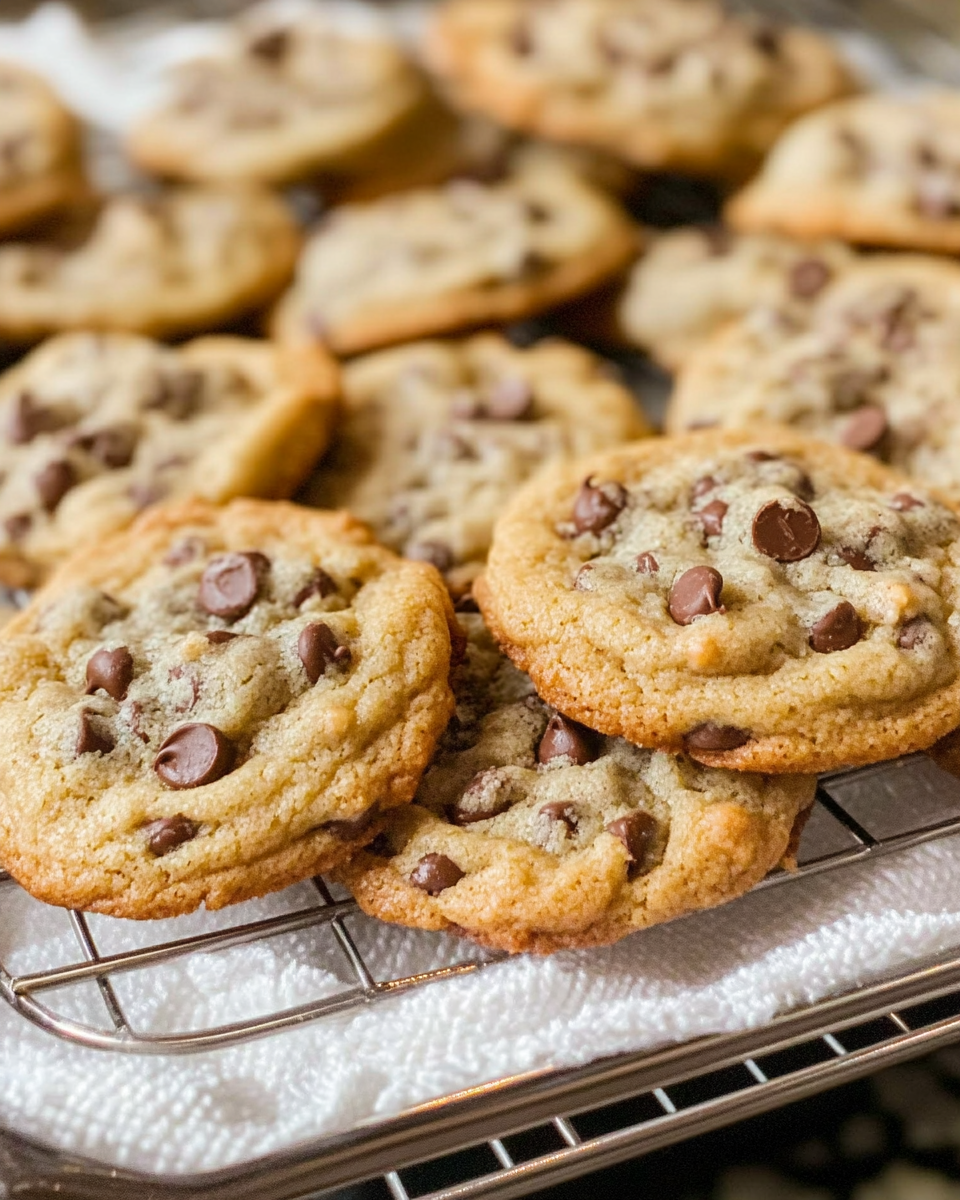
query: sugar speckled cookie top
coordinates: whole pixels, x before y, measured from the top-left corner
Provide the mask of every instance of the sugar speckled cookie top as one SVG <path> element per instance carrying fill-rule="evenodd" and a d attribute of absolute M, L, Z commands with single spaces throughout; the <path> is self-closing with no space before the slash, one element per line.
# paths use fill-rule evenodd
<path fill-rule="evenodd" d="M 78 127 L 74 119 L 47 84 L 38 76 L 12 63 L 0 61 L 0 231 L 5 233 L 78 197 L 84 186 L 79 160 L 80 152 Z"/>
<path fill-rule="evenodd" d="M 442 187 L 412 191 L 334 210 L 306 243 L 294 285 L 274 312 L 274 333 L 283 341 L 321 340 L 339 353 L 351 353 L 410 338 L 528 315 L 598 284 L 628 261 L 637 244 L 634 228 L 617 204 L 550 155 L 524 160 L 499 183 L 455 180 Z"/>
<path fill-rule="evenodd" d="M 303 14 L 294 20 L 248 22 L 237 29 L 232 47 L 220 57 L 188 61 L 176 70 L 169 99 L 135 126 L 128 141 L 136 163 L 159 174 L 194 180 L 287 182 L 336 166 L 348 166 L 350 155 L 363 151 L 410 113 L 424 97 L 424 87 L 416 70 L 397 46 L 382 37 L 349 33 L 317 15 Z"/>
<path fill-rule="evenodd" d="M 300 496 L 306 503 L 326 508 L 345 507 L 371 526 L 379 539 L 394 550 L 436 564 L 457 594 L 467 588 L 485 560 L 496 518 L 514 492 L 544 464 L 613 446 L 649 432 L 632 395 L 605 372 L 604 365 L 587 351 L 559 341 L 545 342 L 523 351 L 498 335 L 484 334 L 459 342 L 425 342 L 373 354 L 349 364 L 344 371 L 344 416 L 333 445 Z"/>
<path fill-rule="evenodd" d="M 687 758 L 637 748 L 620 738 L 603 738 L 551 711 L 536 695 L 532 683 L 501 654 L 476 614 L 459 618 L 468 635 L 466 659 L 453 675 L 457 709 L 412 805 L 392 815 L 372 846 L 339 871 L 366 912 L 375 916 L 422 928 L 454 930 L 501 950 L 546 952 L 613 941 L 636 929 L 729 900 L 759 881 L 786 854 L 798 816 L 814 801 L 814 778 L 737 774 L 701 767 Z"/>
<path fill-rule="evenodd" d="M 131 917 L 158 917 L 188 911 L 202 902 L 214 908 L 275 889 L 335 864 L 376 833 L 382 811 L 409 801 L 451 711 L 449 601 L 439 575 L 429 566 L 402 561 L 374 543 L 365 529 L 345 514 L 323 514 L 276 502 L 236 501 L 221 510 L 197 503 L 155 510 L 133 527 L 66 565 L 0 636 L 0 860 L 29 891 L 50 902 Z"/>
<path fill-rule="evenodd" d="M 750 428 L 758 421 L 774 421 L 875 456 L 909 473 L 921 483 L 960 496 L 960 268 L 953 262 L 917 256 L 878 256 L 853 265 L 843 277 L 827 285 L 805 311 L 779 305 L 761 307 L 696 351 L 679 377 L 666 421 L 672 431 L 704 425 Z"/>
<path fill-rule="evenodd" d="M 256 187 L 176 189 L 156 196 L 116 195 L 107 200 L 81 238 L 68 222 L 64 239 L 0 245 L 0 336 L 25 342 L 67 329 L 92 328 L 166 335 L 214 326 L 272 298 L 291 275 L 300 239 L 290 212 L 278 197 Z"/>
<path fill-rule="evenodd" d="M 643 442 L 549 471 L 521 491 L 498 522 L 486 572 L 473 588 L 491 628 L 512 659 L 530 674 L 540 694 L 565 714 L 601 731 L 648 746 L 686 752 L 705 763 L 745 770 L 806 772 L 875 761 L 923 748 L 960 723 L 960 522 L 954 510 L 907 477 L 862 455 L 769 426 L 747 432 L 711 431 Z"/>
<path fill-rule="evenodd" d="M 719 225 L 674 229 L 655 238 L 633 269 L 618 308 L 619 325 L 629 340 L 645 349 L 668 370 L 676 370 L 719 328 L 758 305 L 775 305 L 788 316 L 804 313 L 828 284 L 856 260 L 852 251 L 840 242 L 806 243 L 774 235 L 739 235 Z"/>
<path fill-rule="evenodd" d="M 532 5 L 519 0 L 449 0 L 437 11 L 428 41 L 428 60 L 461 102 L 508 125 L 549 138 L 600 146 L 644 168 L 736 173 L 765 150 L 790 119 L 848 90 L 848 74 L 829 43 L 811 31 L 727 14 L 715 0 L 550 0 Z"/>
<path fill-rule="evenodd" d="M 334 364 L 320 349 L 285 351 L 265 342 L 225 337 L 201 339 L 175 349 L 134 335 L 74 333 L 52 338 L 0 378 L 0 583 L 28 583 L 81 546 L 126 525 L 140 510 L 160 500 L 195 495 L 219 502 L 240 495 L 288 497 L 325 447 L 337 415 L 338 375 Z"/>
<path fill-rule="evenodd" d="M 800 237 L 837 237 L 861 243 L 953 253 L 960 250 L 960 92 L 935 92 L 908 96 L 873 93 L 833 104 L 796 122 L 775 146 L 756 179 L 728 202 L 727 218 L 743 230 L 770 230 Z"/>

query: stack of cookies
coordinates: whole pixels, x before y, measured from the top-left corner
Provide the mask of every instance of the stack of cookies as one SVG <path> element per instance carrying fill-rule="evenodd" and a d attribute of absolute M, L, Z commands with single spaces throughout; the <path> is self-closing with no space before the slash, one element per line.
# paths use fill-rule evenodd
<path fill-rule="evenodd" d="M 163 104 L 128 131 L 129 158 L 154 181 L 140 191 L 101 196 L 85 181 L 77 124 L 47 85 L 15 66 L 0 68 L 0 331 L 13 363 L 0 378 L 0 581 L 14 599 L 37 590 L 0 632 L 0 864 L 41 900 L 118 916 L 152 919 L 231 904 L 330 871 L 371 915 L 412 927 L 449 931 L 508 952 L 587 947 L 736 897 L 794 858 L 820 773 L 939 745 L 950 762 L 960 700 L 960 268 L 935 253 L 960 247 L 960 100 L 862 95 L 836 49 L 820 34 L 728 12 L 710 0 L 443 0 L 413 53 L 381 32 L 346 31 L 322 14 L 241 17 L 220 56 L 179 67 Z M 564 322 L 621 359 L 634 344 L 677 377 L 663 437 L 653 431 L 611 360 L 571 340 L 519 338 L 504 326 L 563 306 Z M 634 216 L 663 173 L 704 178 L 729 195 L 723 224 L 644 231 Z M 285 187 L 320 202 L 320 220 L 303 231 Z"/>

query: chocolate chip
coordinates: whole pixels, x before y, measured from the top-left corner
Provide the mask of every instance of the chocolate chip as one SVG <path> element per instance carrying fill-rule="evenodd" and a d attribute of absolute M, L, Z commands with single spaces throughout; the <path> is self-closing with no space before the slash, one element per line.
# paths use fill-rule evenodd
<path fill-rule="evenodd" d="M 882 366 L 871 369 L 861 368 L 853 368 L 841 371 L 832 380 L 831 388 L 833 403 L 837 409 L 844 411 L 857 407 L 865 402 L 870 393 L 877 385 L 885 382 L 889 377 L 889 370 Z"/>
<path fill-rule="evenodd" d="M 80 721 L 75 750 L 77 756 L 98 752 L 104 754 L 108 753 L 114 749 L 115 744 L 111 737 L 98 731 L 92 720 L 92 714 L 87 710 L 82 710 L 80 714 Z"/>
<path fill-rule="evenodd" d="M 210 783 L 229 773 L 233 768 L 236 757 L 236 747 L 228 736 L 211 724 L 191 723 L 179 727 L 163 742 L 152 766 L 164 782 L 174 789 L 192 788 Z"/>
<path fill-rule="evenodd" d="M 859 571 L 876 571 L 876 564 L 865 552 L 849 546 L 842 546 L 837 548 L 837 553 L 844 563 Z"/>
<path fill-rule="evenodd" d="M 424 562 L 434 566 L 442 573 L 451 569 L 456 561 L 452 548 L 444 542 L 433 540 L 428 540 L 408 545 L 405 553 L 407 558 L 416 561 Z"/>
<path fill-rule="evenodd" d="M 512 804 L 508 780 L 494 768 L 476 773 L 462 795 L 450 809 L 448 815 L 453 823 L 462 826 L 490 819 L 508 810 Z"/>
<path fill-rule="evenodd" d="M 54 410 L 37 404 L 31 393 L 22 391 L 14 399 L 7 429 L 7 440 L 15 445 L 28 443 L 41 433 L 53 431 L 60 427 L 60 419 Z"/>
<path fill-rule="evenodd" d="M 89 659 L 86 666 L 86 691 L 89 695 L 101 689 L 118 702 L 124 699 L 134 674 L 134 665 L 132 655 L 125 645 L 112 650 L 102 648 L 96 651 Z"/>
<path fill-rule="evenodd" d="M 379 815 L 377 805 L 373 804 L 355 817 L 347 819 L 335 820 L 324 822 L 321 828 L 342 842 L 352 842 L 363 836 Z"/>
<path fill-rule="evenodd" d="M 696 566 L 685 571 L 674 581 L 669 594 L 668 606 L 671 617 L 680 625 L 689 625 L 698 617 L 725 611 L 720 602 L 723 580 L 720 572 L 710 566 Z"/>
<path fill-rule="evenodd" d="M 383 831 L 378 833 L 371 843 L 366 848 L 366 852 L 382 858 L 390 858 L 394 857 L 396 853 L 386 832 Z"/>
<path fill-rule="evenodd" d="M 527 19 L 520 18 L 514 25 L 510 34 L 510 44 L 514 53 L 522 57 L 528 57 L 534 50 L 532 34 Z"/>
<path fill-rule="evenodd" d="M 171 817 L 160 818 L 146 824 L 143 828 L 150 851 L 157 857 L 162 857 L 196 837 L 200 826 L 182 814 L 178 814 Z"/>
<path fill-rule="evenodd" d="M 642 861 L 656 833 L 657 823 L 654 817 L 642 810 L 636 810 L 611 822 L 605 827 L 606 831 L 618 839 L 625 846 L 630 863 L 638 863 Z"/>
<path fill-rule="evenodd" d="M 290 45 L 290 39 L 289 30 L 279 28 L 268 31 L 252 39 L 247 46 L 248 53 L 255 57 L 271 63 L 280 62 L 286 55 Z"/>
<path fill-rule="evenodd" d="M 479 606 L 471 591 L 468 590 L 458 597 L 454 604 L 454 611 L 459 614 L 468 613 L 479 613 Z"/>
<path fill-rule="evenodd" d="M 691 504 L 703 496 L 721 486 L 721 482 L 713 476 L 705 476 L 697 480 L 691 488 Z"/>
<path fill-rule="evenodd" d="M 752 528 L 752 538 L 754 546 L 759 552 L 780 562 L 795 562 L 806 558 L 816 550 L 820 542 L 821 528 L 815 513 L 807 504 L 799 500 L 792 502 L 773 500 L 763 505 L 754 517 Z"/>
<path fill-rule="evenodd" d="M 305 626 L 298 637 L 298 654 L 311 684 L 315 684 L 330 665 L 345 665 L 351 659 L 351 652 L 348 647 L 340 645 L 330 627 L 322 622 L 315 622 Z"/>
<path fill-rule="evenodd" d="M 10 540 L 14 542 L 18 542 L 24 539 L 29 531 L 32 524 L 32 516 L 28 513 L 19 513 L 10 516 L 4 520 L 4 527 Z"/>
<path fill-rule="evenodd" d="M 920 500 L 908 493 L 902 492 L 893 496 L 889 502 L 889 506 L 893 509 L 900 512 L 908 512 L 914 509 L 925 507 L 924 502 Z"/>
<path fill-rule="evenodd" d="M 530 417 L 533 399 L 531 388 L 525 380 L 518 377 L 512 377 L 501 380 L 486 394 L 481 411 L 488 419 L 500 421 L 515 421 Z"/>
<path fill-rule="evenodd" d="M 434 896 L 455 885 L 463 878 L 465 873 L 446 855 L 431 853 L 422 857 L 409 877 L 412 885 Z"/>
<path fill-rule="evenodd" d="M 854 411 L 841 433 L 841 441 L 843 445 L 852 450 L 867 452 L 875 450 L 880 444 L 889 428 L 885 410 L 877 405 L 864 405 Z"/>
<path fill-rule="evenodd" d="M 337 584 L 328 573 L 318 566 L 305 585 L 301 587 L 295 595 L 293 600 L 294 606 L 300 608 L 311 596 L 317 596 L 322 599 L 337 592 Z"/>
<path fill-rule="evenodd" d="M 545 765 L 559 758 L 566 758 L 576 765 L 584 765 L 597 758 L 596 736 L 590 730 L 558 713 L 551 717 L 539 744 L 537 754 L 538 762 Z"/>
<path fill-rule="evenodd" d="M 595 569 L 593 563 L 586 563 L 579 568 L 575 577 L 573 586 L 575 590 L 590 590 L 589 583 L 589 577 Z"/>
<path fill-rule="evenodd" d="M 225 630 L 211 630 L 204 633 L 208 642 L 215 645 L 225 643 L 235 639 L 241 635 Z"/>
<path fill-rule="evenodd" d="M 847 649 L 857 643 L 862 635 L 862 626 L 858 615 L 852 604 L 844 600 L 828 612 L 813 625 L 810 630 L 809 643 L 813 650 L 819 653 L 830 653 Z"/>
<path fill-rule="evenodd" d="M 830 268 L 823 260 L 811 257 L 798 261 L 791 267 L 788 279 L 789 289 L 792 295 L 799 299 L 811 299 L 821 292 L 833 276 Z"/>
<path fill-rule="evenodd" d="M 755 450 L 747 453 L 746 456 L 747 461 L 754 463 L 762 463 L 774 461 L 780 461 L 781 456 L 764 450 Z"/>
<path fill-rule="evenodd" d="M 198 604 L 208 613 L 229 620 L 235 620 L 248 613 L 258 597 L 262 578 L 269 567 L 269 560 L 257 552 L 221 554 L 210 561 L 202 574 L 198 595 Z"/>
<path fill-rule="evenodd" d="M 933 633 L 934 627 L 931 621 L 926 616 L 918 616 L 904 623 L 899 632 L 897 640 L 898 647 L 907 650 L 911 650 L 924 643 L 929 635 Z"/>
<path fill-rule="evenodd" d="M 705 537 L 719 536 L 722 531 L 724 519 L 729 507 L 724 501 L 717 499 L 707 504 L 696 513 L 696 518 L 702 528 Z"/>
<path fill-rule="evenodd" d="M 175 420 L 184 420 L 195 414 L 199 407 L 204 381 L 203 373 L 193 370 L 186 370 L 175 373 L 158 374 L 152 382 L 151 388 L 144 403 L 144 408 L 150 410 L 158 410 Z"/>
<path fill-rule="evenodd" d="M 562 801 L 547 802 L 539 808 L 538 813 L 553 821 L 562 822 L 570 833 L 575 832 L 578 823 L 577 810 L 573 803 Z"/>
<path fill-rule="evenodd" d="M 67 460 L 55 460 L 50 462 L 35 475 L 34 482 L 41 504 L 45 510 L 52 513 L 66 494 L 78 481 L 75 469 Z"/>
<path fill-rule="evenodd" d="M 725 226 L 718 224 L 709 224 L 698 227 L 712 257 L 723 257 L 730 253 L 734 244 L 734 238 L 732 232 Z"/>
<path fill-rule="evenodd" d="M 612 482 L 595 485 L 592 477 L 588 477 L 581 486 L 573 506 L 572 519 L 577 534 L 590 533 L 599 533 L 613 522 L 626 505 L 628 497 L 626 492 L 618 483 Z"/>
<path fill-rule="evenodd" d="M 775 56 L 779 53 L 781 44 L 781 31 L 772 24 L 762 23 L 754 31 L 752 37 L 753 44 L 763 53 L 770 56 Z"/>
<path fill-rule="evenodd" d="M 119 423 L 93 432 L 81 434 L 74 438 L 72 443 L 87 453 L 98 462 L 109 469 L 118 469 L 129 465 L 133 458 L 139 437 L 139 429 L 131 423 Z"/>
<path fill-rule="evenodd" d="M 733 750 L 747 743 L 750 739 L 750 734 L 739 728 L 711 722 L 706 722 L 697 726 L 686 734 L 683 739 L 685 748 L 692 750 L 715 752 Z"/>
<path fill-rule="evenodd" d="M 659 563 L 655 556 L 650 552 L 643 552 L 637 556 L 635 563 L 635 568 L 638 574 L 655 574 L 659 572 Z"/>

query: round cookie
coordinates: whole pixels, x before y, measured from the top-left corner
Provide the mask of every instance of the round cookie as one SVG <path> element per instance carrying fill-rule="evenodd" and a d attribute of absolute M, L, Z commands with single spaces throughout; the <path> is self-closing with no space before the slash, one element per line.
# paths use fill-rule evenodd
<path fill-rule="evenodd" d="M 515 663 L 529 672 L 540 695 L 564 714 L 600 731 L 650 747 L 687 753 L 708 765 L 755 771 L 807 773 L 878 761 L 929 746 L 960 723 L 960 519 L 948 502 L 868 457 L 771 426 L 747 431 L 708 431 L 642 442 L 548 471 L 519 492 L 497 524 L 486 572 L 473 588 L 492 631 Z"/>
<path fill-rule="evenodd" d="M 68 562 L 0 636 L 0 862 L 30 893 L 47 902 L 126 917 L 154 918 L 227 905 L 277 889 L 334 866 L 376 834 L 386 810 L 410 801 L 453 707 L 449 684 L 451 610 L 446 591 L 433 567 L 399 560 L 347 514 L 315 513 L 280 502 L 237 500 L 222 509 L 196 502 L 154 509 L 131 528 Z"/>
<path fill-rule="evenodd" d="M 168 100 L 136 123 L 128 138 L 128 150 L 139 167 L 161 175 L 196 181 L 253 181 L 279 184 L 313 176 L 322 170 L 349 165 L 352 156 L 368 154 L 424 101 L 425 87 L 418 72 L 397 47 L 384 37 L 345 31 L 320 15 L 304 13 L 292 20 L 239 24 L 230 50 L 218 57 L 191 60 L 177 68 Z"/>
<path fill-rule="evenodd" d="M 960 497 L 960 268 L 955 262 L 919 256 L 880 256 L 860 261 L 824 290 L 804 312 L 784 305 L 758 309 L 696 351 L 679 376 L 666 417 L 669 431 L 711 425 L 751 429 L 758 422 L 775 422 L 879 457 L 923 483 Z"/>
<path fill-rule="evenodd" d="M 537 697 L 531 682 L 500 653 L 477 614 L 460 617 L 468 636 L 466 659 L 453 675 L 457 710 L 412 805 L 393 813 L 372 846 L 337 871 L 366 913 L 402 924 L 461 933 L 497 950 L 545 952 L 614 942 L 633 931 L 729 900 L 749 889 L 786 856 L 814 798 L 815 777 L 750 775 L 705 768 L 685 757 L 640 749 L 619 738 L 603 738 L 553 712 Z"/>
<path fill-rule="evenodd" d="M 850 90 L 849 74 L 828 42 L 813 31 L 725 13 L 716 0 L 553 0 L 533 5 L 521 0 L 449 0 L 436 11 L 427 39 L 427 60 L 463 106 L 485 113 L 505 125 L 546 138 L 601 147 L 641 168 L 735 175 L 757 159 L 791 119 Z"/>
<path fill-rule="evenodd" d="M 300 235 L 283 201 L 264 189 L 239 187 L 176 189 L 153 197 L 132 194 L 109 197 L 90 223 L 82 212 L 48 240 L 0 245 L 0 337 L 26 343 L 56 332 L 77 328 L 115 330 L 165 336 L 216 326 L 272 299 L 292 274 Z"/>
<path fill-rule="evenodd" d="M 620 207 L 558 159 L 545 155 L 525 158 L 500 182 L 456 180 L 441 187 L 388 196 L 364 205 L 347 205 L 334 210 L 307 241 L 293 287 L 279 303 L 273 317 L 273 334 L 284 342 L 324 341 L 335 353 L 350 354 L 413 338 L 527 316 L 586 290 L 618 271 L 636 252 L 636 231 Z"/>
<path fill-rule="evenodd" d="M 738 235 L 720 226 L 678 228 L 655 237 L 632 270 L 617 310 L 620 328 L 630 342 L 648 351 L 663 367 L 674 372 L 718 329 L 758 305 L 777 305 L 788 317 L 805 312 L 829 282 L 856 260 L 852 250 L 839 242 L 805 243 L 769 234 Z"/>
<path fill-rule="evenodd" d="M 0 61 L 0 233 L 7 233 L 76 199 L 86 190 L 80 162 L 80 135 L 77 123 L 43 79 L 13 63 Z"/>
<path fill-rule="evenodd" d="M 0 584 L 29 584 L 76 549 L 127 525 L 141 509 L 161 499 L 194 495 L 219 503 L 240 495 L 282 498 L 289 496 L 325 448 L 337 417 L 339 381 L 336 365 L 320 348 L 285 350 L 270 343 L 231 337 L 207 337 L 173 349 L 132 334 L 69 333 L 50 339 L 0 377 Z"/>
<path fill-rule="evenodd" d="M 544 464 L 614 446 L 649 432 L 633 396 L 607 373 L 606 365 L 585 350 L 559 341 L 543 342 L 525 350 L 514 347 L 498 334 L 482 334 L 462 341 L 424 342 L 387 350 L 353 361 L 344 368 L 344 415 L 333 446 L 300 496 L 306 503 L 325 508 L 346 508 L 370 525 L 381 542 L 406 555 L 435 563 L 455 593 L 464 591 L 484 564 L 496 518 L 515 491 Z"/>
<path fill-rule="evenodd" d="M 727 203 L 726 217 L 734 227 L 748 231 L 773 231 L 800 238 L 835 237 L 866 244 L 947 253 L 960 252 L 960 92 L 934 92 L 908 96 L 874 93 L 838 102 L 807 116 L 792 126 L 775 146 L 757 177 Z"/>

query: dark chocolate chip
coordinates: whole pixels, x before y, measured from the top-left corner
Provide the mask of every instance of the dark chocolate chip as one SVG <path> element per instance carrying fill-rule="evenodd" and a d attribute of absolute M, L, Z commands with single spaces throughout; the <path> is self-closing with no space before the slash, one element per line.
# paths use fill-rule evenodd
<path fill-rule="evenodd" d="M 800 299 L 811 299 L 821 292 L 830 280 L 832 275 L 831 269 L 823 260 L 811 257 L 796 262 L 789 271 L 789 288 L 792 295 Z"/>
<path fill-rule="evenodd" d="M 932 622 L 926 616 L 918 616 L 904 623 L 899 632 L 897 640 L 898 647 L 907 650 L 911 650 L 922 644 L 934 630 Z"/>
<path fill-rule="evenodd" d="M 373 840 L 366 848 L 366 852 L 382 858 L 390 858 L 394 857 L 396 852 L 391 843 L 388 835 L 385 831 L 377 834 Z"/>
<path fill-rule="evenodd" d="M 345 665 L 351 659 L 351 652 L 348 647 L 340 645 L 329 626 L 321 622 L 315 622 L 305 626 L 298 637 L 298 654 L 311 684 L 315 684 L 330 665 Z"/>
<path fill-rule="evenodd" d="M 108 753 L 114 749 L 115 744 L 111 737 L 97 730 L 92 721 L 92 714 L 87 710 L 82 710 L 80 714 L 80 720 L 77 740 L 75 749 L 78 756 L 98 752 L 104 754 Z"/>
<path fill-rule="evenodd" d="M 204 634 L 209 643 L 216 645 L 225 643 L 236 639 L 241 635 L 225 630 L 210 630 Z"/>
<path fill-rule="evenodd" d="M 538 813 L 553 821 L 562 822 L 570 833 L 575 832 L 578 822 L 577 809 L 573 803 L 562 801 L 547 802 L 539 808 Z"/>
<path fill-rule="evenodd" d="M 257 552 L 221 554 L 210 561 L 202 575 L 198 595 L 198 603 L 208 613 L 229 620 L 235 620 L 248 613 L 258 597 L 262 579 L 269 566 L 269 560 Z"/>
<path fill-rule="evenodd" d="M 86 665 L 86 691 L 89 695 L 101 689 L 118 702 L 124 699 L 134 674 L 134 665 L 132 655 L 125 645 L 112 650 L 101 648 L 92 654 Z"/>
<path fill-rule="evenodd" d="M 844 563 L 859 571 L 876 571 L 876 563 L 864 552 L 853 547 L 845 546 L 837 547 L 837 553 Z"/>
<path fill-rule="evenodd" d="M 626 492 L 618 483 L 610 482 L 598 485 L 594 484 L 593 477 L 588 477 L 582 485 L 573 506 L 572 519 L 577 534 L 590 533 L 599 533 L 606 528 L 615 520 L 626 505 L 628 497 Z"/>
<path fill-rule="evenodd" d="M 889 502 L 889 506 L 893 509 L 899 512 L 908 512 L 914 509 L 926 507 L 924 502 L 908 493 L 902 492 L 893 496 Z"/>
<path fill-rule="evenodd" d="M 531 413 L 533 398 L 530 386 L 523 378 L 511 377 L 499 381 L 484 397 L 481 414 L 491 420 L 504 421 L 516 421 L 529 417 Z"/>
<path fill-rule="evenodd" d="M 408 545 L 405 553 L 407 558 L 417 561 L 424 562 L 434 566 L 442 573 L 451 569 L 456 561 L 454 553 L 451 547 L 443 542 L 435 540 L 426 540 Z"/>
<path fill-rule="evenodd" d="M 719 536 L 722 531 L 724 519 L 729 507 L 724 501 L 717 499 L 707 504 L 696 513 L 696 518 L 702 528 L 705 537 Z"/>
<path fill-rule="evenodd" d="M 139 437 L 139 428 L 131 423 L 120 423 L 94 431 L 78 435 L 72 443 L 87 453 L 98 462 L 109 469 L 118 469 L 129 465 L 133 458 Z"/>
<path fill-rule="evenodd" d="M 759 552 L 780 562 L 795 562 L 806 558 L 816 550 L 820 542 L 821 528 L 815 512 L 801 500 L 790 502 L 771 500 L 762 506 L 755 516 L 752 525 L 752 538 L 754 546 Z"/>
<path fill-rule="evenodd" d="M 680 625 L 688 625 L 699 617 L 725 611 L 720 603 L 723 581 L 720 571 L 708 566 L 696 566 L 682 573 L 674 582 L 670 590 L 668 606 L 671 617 Z"/>
<path fill-rule="evenodd" d="M 888 429 L 888 422 L 884 409 L 876 405 L 863 405 L 852 413 L 841 434 L 841 441 L 843 445 L 852 450 L 867 452 L 875 450 L 881 443 Z"/>
<path fill-rule="evenodd" d="M 28 392 L 21 392 L 14 399 L 7 429 L 7 439 L 14 444 L 23 444 L 28 443 L 41 433 L 53 431 L 60 427 L 61 422 L 55 410 L 37 404 L 32 394 Z"/>
<path fill-rule="evenodd" d="M 659 572 L 659 563 L 655 556 L 650 552 L 643 552 L 637 556 L 635 563 L 635 569 L 640 574 L 655 574 Z"/>
<path fill-rule="evenodd" d="M 452 823 L 462 826 L 490 819 L 508 810 L 512 804 L 508 780 L 493 768 L 476 774 L 462 795 L 448 812 Z"/>
<path fill-rule="evenodd" d="M 177 814 L 171 817 L 160 818 L 148 823 L 143 827 L 149 849 L 156 857 L 161 857 L 171 852 L 187 842 L 195 838 L 200 826 L 182 814 Z"/>
<path fill-rule="evenodd" d="M 206 547 L 202 540 L 196 537 L 187 537 L 173 545 L 162 560 L 164 565 L 177 566 L 193 560 L 205 553 Z"/>
<path fill-rule="evenodd" d="M 454 604 L 454 611 L 459 614 L 466 613 L 479 613 L 479 606 L 472 592 L 468 590 L 458 597 Z"/>
<path fill-rule="evenodd" d="M 431 852 L 420 859 L 409 878 L 412 885 L 434 896 L 455 885 L 463 878 L 465 873 L 447 856 Z"/>
<path fill-rule="evenodd" d="M 323 568 L 317 567 L 307 582 L 299 590 L 294 597 L 293 603 L 295 607 L 301 607 L 311 596 L 317 596 L 322 599 L 337 592 L 337 585 L 330 575 Z"/>
<path fill-rule="evenodd" d="M 324 822 L 321 828 L 341 841 L 351 842 L 361 838 L 379 816 L 377 804 L 373 804 L 356 816 L 352 818 Z"/>
<path fill-rule="evenodd" d="M 594 760 L 597 756 L 596 736 L 590 730 L 556 712 L 550 719 L 538 747 L 537 756 L 539 764 L 547 764 L 558 758 L 566 758 L 576 765 L 584 765 Z"/>
<path fill-rule="evenodd" d="M 50 462 L 35 475 L 34 482 L 41 504 L 45 510 L 52 513 L 66 494 L 78 481 L 75 469 L 70 462 L 63 460 L 55 460 Z"/>
<path fill-rule="evenodd" d="M 642 810 L 636 810 L 611 822 L 604 828 L 625 846 L 629 860 L 633 863 L 641 862 L 656 834 L 657 822 L 653 816 Z"/>
<path fill-rule="evenodd" d="M 739 728 L 711 722 L 706 722 L 697 726 L 686 734 L 683 739 L 685 747 L 689 750 L 713 752 L 728 751 L 741 747 L 750 740 L 750 734 Z"/>
<path fill-rule="evenodd" d="M 691 488 L 691 504 L 703 496 L 721 486 L 721 482 L 713 476 L 705 476 L 697 480 Z"/>
<path fill-rule="evenodd" d="M 862 626 L 858 615 L 852 604 L 844 599 L 815 623 L 810 630 L 809 642 L 813 650 L 819 653 L 831 653 L 849 648 L 859 641 L 862 635 Z"/>
<path fill-rule="evenodd" d="M 29 531 L 32 524 L 32 516 L 28 513 L 17 513 L 5 519 L 4 525 L 7 535 L 11 541 L 18 542 L 24 539 Z"/>
<path fill-rule="evenodd" d="M 154 770 L 166 784 L 175 789 L 187 789 L 211 783 L 229 773 L 233 768 L 236 758 L 236 747 L 228 736 L 211 724 L 191 723 L 179 727 L 163 742 L 153 764 Z"/>

